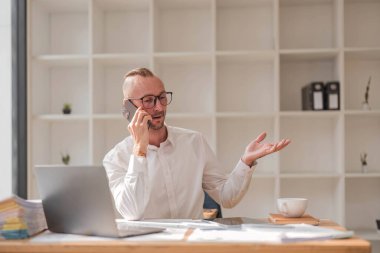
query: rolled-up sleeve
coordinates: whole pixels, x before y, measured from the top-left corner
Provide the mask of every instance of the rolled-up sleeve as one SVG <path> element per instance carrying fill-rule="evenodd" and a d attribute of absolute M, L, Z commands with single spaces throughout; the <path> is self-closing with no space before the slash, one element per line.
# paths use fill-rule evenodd
<path fill-rule="evenodd" d="M 139 157 L 129 153 L 123 152 L 113 149 L 104 158 L 103 163 L 108 177 L 110 189 L 113 196 L 116 208 L 123 218 L 130 220 L 138 220 L 142 218 L 149 199 L 149 191 L 147 160 L 145 157 Z"/>

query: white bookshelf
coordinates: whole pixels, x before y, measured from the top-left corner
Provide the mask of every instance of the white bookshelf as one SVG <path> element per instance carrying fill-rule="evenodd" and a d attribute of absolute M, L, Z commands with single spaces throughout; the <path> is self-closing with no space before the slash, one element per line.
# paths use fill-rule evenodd
<path fill-rule="evenodd" d="M 61 164 L 61 153 L 69 152 L 72 164 L 100 164 L 105 153 L 120 140 L 127 136 L 126 123 L 120 112 L 122 96 L 121 87 L 124 74 L 130 69 L 141 66 L 150 68 L 163 80 L 168 90 L 174 92 L 173 102 L 168 108 L 167 124 L 198 130 L 205 135 L 227 172 L 235 165 L 249 141 L 263 131 L 268 131 L 268 142 L 290 137 L 293 143 L 280 153 L 260 160 L 248 193 L 237 207 L 224 211 L 224 216 L 264 217 L 270 212 L 276 211 L 276 198 L 281 197 L 305 197 L 310 199 L 309 213 L 321 218 L 328 218 L 357 231 L 367 239 L 378 242 L 374 219 L 379 219 L 380 156 L 377 150 L 380 143 L 380 0 L 198 0 L 194 1 L 164 0 L 30 0 L 28 7 L 28 111 L 29 197 L 38 197 L 33 175 L 34 164 Z M 301 87 L 312 81 L 339 81 L 341 90 L 340 111 L 301 111 Z M 368 77 L 372 76 L 370 98 L 371 111 L 362 111 L 361 106 Z M 361 173 L 360 152 L 368 152 L 368 173 Z M 72 103 L 72 115 L 61 114 L 63 103 Z M 356 216 L 364 210 L 369 214 Z"/>

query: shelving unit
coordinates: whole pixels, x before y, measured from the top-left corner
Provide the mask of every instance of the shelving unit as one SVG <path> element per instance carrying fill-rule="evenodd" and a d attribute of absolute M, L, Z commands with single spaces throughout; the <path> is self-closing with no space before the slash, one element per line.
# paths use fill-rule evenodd
<path fill-rule="evenodd" d="M 276 211 L 276 198 L 281 197 L 307 197 L 310 201 L 308 212 L 320 218 L 328 218 L 359 232 L 367 239 L 380 243 L 374 225 L 379 213 L 380 157 L 377 150 L 380 145 L 380 60 L 380 0 L 199 0 L 193 1 L 159 0 L 30 0 L 28 7 L 28 73 L 29 133 L 28 138 L 29 162 L 29 197 L 38 197 L 33 176 L 34 164 L 61 163 L 61 153 L 70 153 L 72 164 L 100 164 L 106 152 L 114 145 L 128 135 L 127 124 L 120 112 L 122 97 L 121 87 L 124 74 L 134 67 L 148 67 L 161 77 L 167 89 L 174 92 L 173 102 L 168 108 L 167 124 L 193 129 L 202 132 L 224 166 L 226 173 L 232 169 L 249 142 L 264 130 L 268 132 L 268 141 L 291 137 L 293 143 L 285 150 L 260 160 L 248 193 L 239 205 L 232 210 L 224 210 L 224 216 L 264 217 L 270 212 Z M 340 81 L 340 111 L 301 111 L 301 87 L 312 81 Z M 369 75 L 372 79 L 369 99 L 371 111 L 363 111 L 361 106 Z M 360 155 L 364 152 L 368 153 L 368 173 L 361 173 Z M 61 111 L 63 103 L 72 103 L 72 115 L 62 115 Z M 371 210 L 369 214 L 358 217 L 353 214 L 358 210 Z"/>

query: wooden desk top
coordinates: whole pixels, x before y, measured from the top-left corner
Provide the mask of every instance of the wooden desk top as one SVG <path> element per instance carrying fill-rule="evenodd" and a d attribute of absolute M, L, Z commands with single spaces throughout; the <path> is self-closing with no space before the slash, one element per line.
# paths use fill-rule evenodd
<path fill-rule="evenodd" d="M 246 243 L 191 243 L 184 240 L 182 241 L 166 242 L 124 241 L 120 240 L 110 241 L 65 242 L 61 243 L 43 243 L 31 242 L 30 239 L 22 240 L 18 240 L 0 241 L 0 252 L 6 252 L 10 253 L 15 252 L 25 252 L 42 253 L 47 252 L 66 253 L 81 252 L 79 253 L 96 252 L 108 252 L 117 253 L 121 252 L 136 253 L 170 253 L 179 252 L 183 253 L 204 252 L 212 252 L 225 253 L 229 252 L 250 253 L 272 253 L 276 252 L 293 253 L 319 252 L 324 253 L 371 253 L 371 247 L 369 242 L 358 237 L 354 237 L 349 239 L 345 239 L 321 241 L 314 241 L 298 243 L 284 244 L 268 244 Z M 321 222 L 321 226 L 339 229 L 344 229 L 333 222 Z"/>

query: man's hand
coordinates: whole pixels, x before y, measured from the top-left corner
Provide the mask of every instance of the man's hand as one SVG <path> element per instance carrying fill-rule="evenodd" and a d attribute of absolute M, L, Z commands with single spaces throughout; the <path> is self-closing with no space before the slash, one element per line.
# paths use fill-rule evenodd
<path fill-rule="evenodd" d="M 263 132 L 254 140 L 250 143 L 248 145 L 245 150 L 245 152 L 241 158 L 244 163 L 249 166 L 252 166 L 255 161 L 260 158 L 280 150 L 287 146 L 290 142 L 290 140 L 288 139 L 283 139 L 280 141 L 276 143 L 261 143 L 265 138 L 267 133 Z"/>
<path fill-rule="evenodd" d="M 151 115 L 150 115 L 140 107 L 136 110 L 136 112 L 132 120 L 128 125 L 128 129 L 132 136 L 134 140 L 134 146 L 133 151 L 134 155 L 139 156 L 145 156 L 147 152 L 147 148 L 149 143 L 149 134 L 148 121 L 152 119 Z"/>

